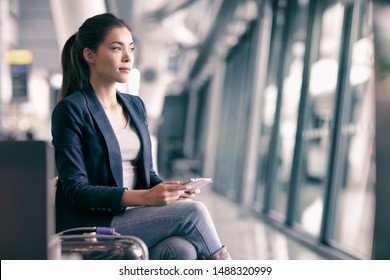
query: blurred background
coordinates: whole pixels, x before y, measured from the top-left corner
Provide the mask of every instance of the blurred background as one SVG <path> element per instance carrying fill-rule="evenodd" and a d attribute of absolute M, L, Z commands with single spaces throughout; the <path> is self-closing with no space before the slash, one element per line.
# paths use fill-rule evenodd
<path fill-rule="evenodd" d="M 89 17 L 104 12 L 111 12 L 125 20 L 132 29 L 135 42 L 135 65 L 128 84 L 117 84 L 121 91 L 141 96 L 147 109 L 155 156 L 155 167 L 162 178 L 179 180 L 194 176 L 212 177 L 215 183 L 198 197 L 208 205 L 223 238 L 233 251 L 231 256 L 242 259 L 390 259 L 389 196 L 387 173 L 390 162 L 390 138 L 387 120 L 389 120 L 390 8 L 387 1 L 352 0 L 94 0 L 0 0 L 0 141 L 51 141 L 50 120 L 62 79 L 60 56 L 65 40 Z M 9 187 L 0 182 L 2 188 Z"/>

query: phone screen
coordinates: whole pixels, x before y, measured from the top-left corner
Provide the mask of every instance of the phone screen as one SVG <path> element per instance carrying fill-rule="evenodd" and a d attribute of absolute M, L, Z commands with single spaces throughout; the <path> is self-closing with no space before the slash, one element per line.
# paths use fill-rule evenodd
<path fill-rule="evenodd" d="M 209 184 L 212 183 L 212 179 L 210 178 L 192 178 L 183 184 L 188 185 L 193 187 L 191 188 L 199 188 Z"/>

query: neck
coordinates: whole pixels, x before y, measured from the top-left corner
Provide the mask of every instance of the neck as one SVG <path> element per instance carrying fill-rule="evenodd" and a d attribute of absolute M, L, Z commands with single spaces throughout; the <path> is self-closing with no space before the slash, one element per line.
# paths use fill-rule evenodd
<path fill-rule="evenodd" d="M 109 85 L 103 85 L 95 82 L 91 80 L 90 82 L 95 92 L 95 93 L 103 107 L 104 108 L 109 108 L 114 107 L 118 105 L 118 102 L 116 96 L 116 89 L 115 84 Z"/>

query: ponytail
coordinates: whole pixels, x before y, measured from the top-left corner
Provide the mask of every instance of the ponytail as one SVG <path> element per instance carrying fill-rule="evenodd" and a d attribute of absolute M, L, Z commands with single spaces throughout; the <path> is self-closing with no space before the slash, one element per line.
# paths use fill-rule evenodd
<path fill-rule="evenodd" d="M 75 33 L 67 40 L 64 46 L 62 53 L 61 59 L 63 75 L 62 85 L 59 93 L 58 100 L 61 100 L 76 91 L 83 89 L 88 82 L 89 74 L 89 68 L 83 56 L 82 49 L 77 46 L 77 33 Z"/>

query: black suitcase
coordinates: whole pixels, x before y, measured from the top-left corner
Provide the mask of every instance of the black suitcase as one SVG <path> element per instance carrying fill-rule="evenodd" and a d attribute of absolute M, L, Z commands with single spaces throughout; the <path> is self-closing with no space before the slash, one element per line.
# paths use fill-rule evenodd
<path fill-rule="evenodd" d="M 61 259 L 98 260 L 148 260 L 148 250 L 146 245 L 140 238 L 133 236 L 123 236 L 115 232 L 114 228 L 98 227 L 84 227 L 67 230 L 57 234 L 60 242 L 61 250 Z"/>

